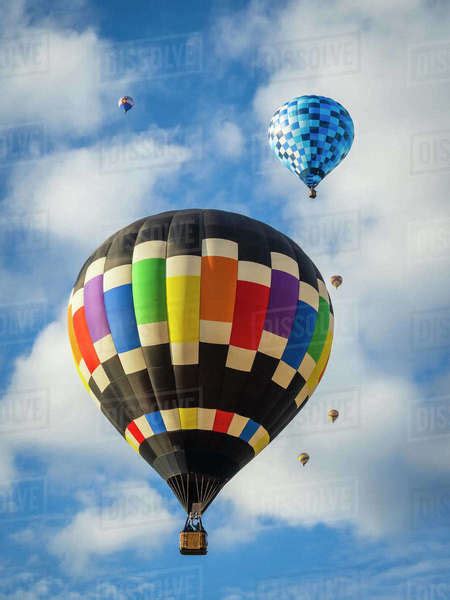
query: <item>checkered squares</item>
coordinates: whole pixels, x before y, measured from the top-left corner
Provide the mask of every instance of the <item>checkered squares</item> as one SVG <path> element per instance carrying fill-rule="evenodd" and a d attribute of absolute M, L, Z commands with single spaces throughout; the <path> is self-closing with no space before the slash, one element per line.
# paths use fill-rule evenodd
<path fill-rule="evenodd" d="M 269 125 L 268 136 L 270 145 L 275 154 L 288 169 L 295 174 L 309 187 L 313 188 L 345 158 L 351 147 L 354 136 L 354 128 L 352 120 L 346 109 L 336 101 L 325 97 L 312 95 L 297 97 L 282 105 L 274 114 Z"/>

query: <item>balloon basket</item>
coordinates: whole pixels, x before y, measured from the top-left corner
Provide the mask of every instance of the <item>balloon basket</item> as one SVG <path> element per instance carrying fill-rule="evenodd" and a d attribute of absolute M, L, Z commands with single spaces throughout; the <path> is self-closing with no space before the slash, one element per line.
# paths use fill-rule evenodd
<path fill-rule="evenodd" d="M 204 529 L 201 519 L 201 515 L 198 513 L 190 513 L 187 518 L 184 529 L 180 532 L 179 543 L 179 549 L 181 554 L 186 555 L 207 555 L 207 533 Z"/>

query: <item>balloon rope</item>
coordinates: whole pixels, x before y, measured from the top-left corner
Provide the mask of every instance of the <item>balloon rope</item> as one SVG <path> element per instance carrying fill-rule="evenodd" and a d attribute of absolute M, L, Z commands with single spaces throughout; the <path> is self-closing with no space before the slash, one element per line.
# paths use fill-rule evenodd
<path fill-rule="evenodd" d="M 178 475 L 176 475 L 174 479 L 174 487 L 176 487 L 176 492 L 181 502 L 183 501 L 183 496 L 177 477 L 178 479 Z"/>
<path fill-rule="evenodd" d="M 181 485 L 182 485 L 183 493 L 182 498 L 183 504 L 186 504 L 186 496 L 184 484 L 184 479 L 182 475 L 180 475 Z"/>
<path fill-rule="evenodd" d="M 208 480 L 207 483 L 204 494 L 204 495 L 205 500 L 210 491 L 210 487 L 212 484 L 212 480 Z"/>
<path fill-rule="evenodd" d="M 200 502 L 201 500 L 199 494 L 198 477 L 196 473 L 195 476 L 196 487 L 197 495 L 197 501 Z"/>
<path fill-rule="evenodd" d="M 218 487 L 218 486 L 217 482 L 216 484 L 213 484 L 212 488 L 209 493 L 205 501 L 205 505 L 207 505 L 212 497 L 214 497 L 214 493 L 215 493 Z"/>
<path fill-rule="evenodd" d="M 189 511 L 189 473 L 188 471 L 187 478 L 187 500 L 186 504 L 188 508 L 188 513 Z"/>
<path fill-rule="evenodd" d="M 204 480 L 204 476 L 202 473 L 201 488 L 200 496 L 200 500 L 202 503 L 202 510 L 203 508 L 203 490 Z"/>

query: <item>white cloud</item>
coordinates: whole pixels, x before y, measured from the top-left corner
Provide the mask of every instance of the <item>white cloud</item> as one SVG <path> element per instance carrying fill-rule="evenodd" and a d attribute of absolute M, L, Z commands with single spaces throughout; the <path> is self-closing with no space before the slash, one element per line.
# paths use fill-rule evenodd
<path fill-rule="evenodd" d="M 8 200 L 9 209 L 12 214 L 23 213 L 30 215 L 28 226 L 50 234 L 56 240 L 80 244 L 91 249 L 102 242 L 111 232 L 144 215 L 152 208 L 155 213 L 164 206 L 164 201 L 152 194 L 155 184 L 164 179 L 170 180 L 191 154 L 187 148 L 169 141 L 169 136 L 160 130 L 152 129 L 139 134 L 105 140 L 92 146 L 74 150 L 62 151 L 30 164 L 18 164 L 14 169 L 10 179 L 11 194 Z"/>
<path fill-rule="evenodd" d="M 23 14 L 18 2 L 19 10 L 10 13 L 9 26 L 5 26 L 0 43 L 1 74 L 8 83 L 8 100 L 0 105 L 0 121 L 8 125 L 35 122 L 43 123 L 53 137 L 68 134 L 76 135 L 93 133 L 104 120 L 104 101 L 106 95 L 100 77 L 100 67 L 101 45 L 96 33 L 90 29 L 78 32 L 71 29 L 61 29 L 56 23 L 49 21 L 29 24 Z"/>
<path fill-rule="evenodd" d="M 244 136 L 239 126 L 236 123 L 226 120 L 221 123 L 220 122 L 214 132 L 214 150 L 220 155 L 230 158 L 236 158 L 240 156 L 242 152 L 244 144 Z"/>
<path fill-rule="evenodd" d="M 91 559 L 130 549 L 134 551 L 145 552 L 149 550 L 157 551 L 170 534 L 173 538 L 176 523 L 164 504 L 162 497 L 154 490 L 144 483 L 134 480 L 127 480 L 104 488 L 100 503 L 89 504 L 75 516 L 69 525 L 57 533 L 50 544 L 50 550 L 61 559 L 64 567 L 69 571 L 78 575 L 82 574 Z"/>

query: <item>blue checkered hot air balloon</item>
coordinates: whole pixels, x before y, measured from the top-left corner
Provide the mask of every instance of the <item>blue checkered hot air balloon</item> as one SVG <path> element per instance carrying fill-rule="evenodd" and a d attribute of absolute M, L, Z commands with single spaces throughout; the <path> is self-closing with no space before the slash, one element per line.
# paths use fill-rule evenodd
<path fill-rule="evenodd" d="M 291 100 L 285 103 L 276 111 L 271 120 L 268 131 L 269 143 L 276 156 L 288 169 L 299 177 L 310 189 L 310 197 L 314 198 L 316 194 L 315 188 L 325 176 L 333 170 L 345 157 L 351 148 L 354 137 L 354 127 L 353 122 L 347 110 L 340 104 L 334 100 L 326 97 L 314 95 L 305 95 Z"/>
<path fill-rule="evenodd" d="M 135 103 L 133 98 L 129 96 L 124 96 L 119 99 L 118 104 L 119 108 L 123 108 L 124 111 L 127 112 L 133 107 Z"/>

